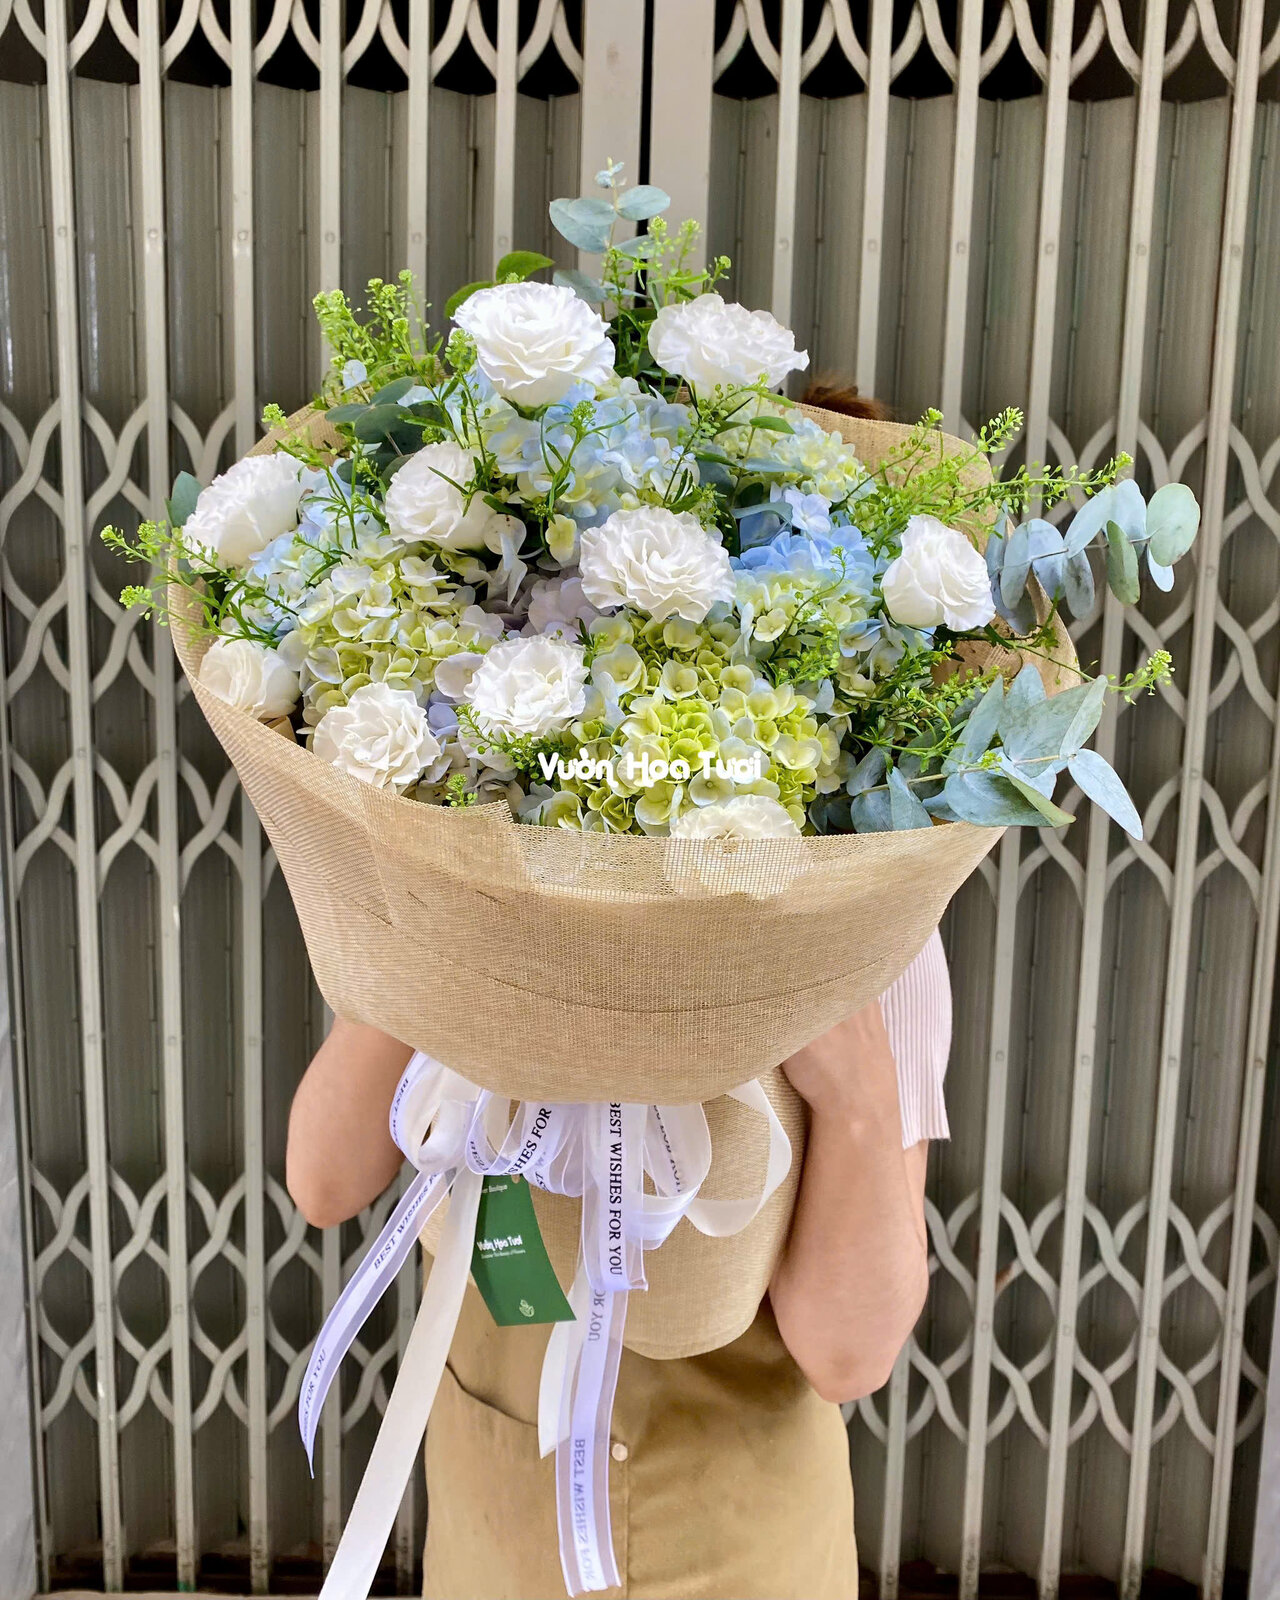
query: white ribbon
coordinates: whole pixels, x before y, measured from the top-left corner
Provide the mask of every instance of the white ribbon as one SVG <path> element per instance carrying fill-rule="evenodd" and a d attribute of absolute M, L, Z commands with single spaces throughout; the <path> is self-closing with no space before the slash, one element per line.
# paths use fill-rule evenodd
<path fill-rule="evenodd" d="M 390 1117 L 391 1135 L 418 1174 L 325 1320 L 299 1393 L 299 1426 L 310 1463 L 320 1412 L 347 1351 L 447 1193 L 452 1197 L 442 1240 L 359 1492 L 321 1593 L 321 1600 L 366 1600 L 415 1461 L 459 1317 L 470 1268 L 483 1178 L 490 1174 L 520 1174 L 546 1191 L 582 1198 L 582 1230 L 577 1273 L 567 1296 L 576 1320 L 553 1325 L 540 1380 L 538 1425 L 541 1454 L 555 1450 L 560 1552 L 567 1590 L 574 1595 L 619 1585 L 609 1517 L 609 1433 L 630 1290 L 646 1287 L 642 1252 L 662 1244 L 683 1216 L 708 1236 L 725 1237 L 746 1227 L 774 1192 L 791 1166 L 790 1142 L 758 1080 L 731 1092 L 734 1098 L 766 1118 L 770 1139 L 765 1175 L 757 1195 L 736 1201 L 698 1197 L 711 1166 L 711 1141 L 703 1107 L 586 1103 L 512 1106 L 419 1052 L 414 1055 L 394 1095 Z"/>

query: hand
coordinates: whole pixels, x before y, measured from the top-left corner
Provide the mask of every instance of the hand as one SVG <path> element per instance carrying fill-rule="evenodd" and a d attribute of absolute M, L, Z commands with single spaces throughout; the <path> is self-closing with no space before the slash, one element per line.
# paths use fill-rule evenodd
<path fill-rule="evenodd" d="M 804 1047 L 784 1063 L 784 1070 L 792 1085 L 814 1112 L 842 1112 L 859 1105 L 866 1112 L 880 1105 L 887 1084 L 895 1113 L 897 1098 L 895 1064 L 878 998 Z"/>

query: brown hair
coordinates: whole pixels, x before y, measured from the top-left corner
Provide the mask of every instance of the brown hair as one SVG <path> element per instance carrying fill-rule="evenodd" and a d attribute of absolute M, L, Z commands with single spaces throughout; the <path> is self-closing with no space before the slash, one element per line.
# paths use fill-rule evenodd
<path fill-rule="evenodd" d="M 840 384 L 824 380 L 818 380 L 810 384 L 801 397 L 803 403 L 832 411 L 874 420 L 887 420 L 890 415 L 889 407 L 877 399 L 861 397 L 856 386 Z"/>

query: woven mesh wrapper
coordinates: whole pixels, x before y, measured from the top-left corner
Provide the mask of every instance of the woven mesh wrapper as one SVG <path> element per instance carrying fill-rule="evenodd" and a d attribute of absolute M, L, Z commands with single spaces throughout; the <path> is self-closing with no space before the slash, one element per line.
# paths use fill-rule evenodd
<path fill-rule="evenodd" d="M 707 1240 L 685 1223 L 648 1261 L 653 1290 L 638 1299 L 628 1323 L 628 1343 L 645 1354 L 675 1356 L 725 1343 L 748 1325 L 769 1280 L 793 1207 L 805 1126 L 801 1106 L 777 1064 L 885 990 L 921 948 L 955 892 L 997 840 L 1000 831 L 957 823 L 909 832 L 724 843 L 596 834 L 516 824 L 504 803 L 456 810 L 420 804 L 363 784 L 212 695 L 197 679 L 205 641 L 182 624 L 182 594 L 174 591 L 175 644 L 194 693 L 260 817 L 288 883 L 320 990 L 335 1014 L 383 1029 L 503 1096 L 540 1101 L 707 1102 L 716 1152 L 714 1193 L 746 1193 L 765 1159 L 762 1119 L 717 1096 L 760 1075 L 797 1147 L 791 1176 L 753 1224 L 732 1240 Z M 872 464 L 904 436 L 902 426 L 815 412 Z M 563 1274 L 576 1251 L 577 1204 L 538 1195 L 549 1247 Z M 1065 633 L 1058 652 L 1064 671 L 1038 661 L 1050 690 L 1075 679 Z M 317 443 L 335 442 L 322 416 L 303 417 Z M 1018 658 L 967 646 L 975 666 L 1000 654 L 1011 668 Z M 955 450 L 959 442 L 939 434 L 939 449 Z"/>

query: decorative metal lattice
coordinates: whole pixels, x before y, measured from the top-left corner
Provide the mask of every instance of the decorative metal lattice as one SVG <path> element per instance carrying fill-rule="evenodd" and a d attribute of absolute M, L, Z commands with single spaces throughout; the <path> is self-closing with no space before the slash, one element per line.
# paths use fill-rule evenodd
<path fill-rule="evenodd" d="M 967 1596 L 988 1564 L 1038 1571 L 1046 1595 L 1063 1567 L 1113 1575 L 1130 1598 L 1149 1563 L 1186 1572 L 1212 1596 L 1246 1556 L 1277 1245 L 1274 1131 L 1265 1096 L 1280 889 L 1275 811 L 1280 794 L 1280 514 L 1278 510 L 1280 230 L 1276 106 L 1261 95 L 1280 60 L 1280 28 L 1262 0 L 1071 4 L 1010 0 L 984 22 L 982 0 L 769 5 L 652 0 L 650 172 L 735 260 L 736 291 L 794 321 L 816 362 L 911 412 L 936 401 L 954 427 L 1010 401 L 1027 409 L 1026 455 L 1092 463 L 1127 448 L 1150 483 L 1186 476 L 1206 505 L 1194 576 L 1129 620 L 1109 605 L 1078 631 L 1080 648 L 1114 673 L 1157 645 L 1174 649 L 1179 674 L 1158 705 L 1105 722 L 1099 742 L 1139 796 L 1148 839 L 1125 842 L 1096 814 L 1066 833 L 1005 838 L 948 921 L 959 1019 L 950 1098 L 956 1141 L 936 1159 L 930 1195 L 933 1304 L 885 1391 L 859 1403 L 852 1426 L 863 1554 L 889 1597 L 908 1558 L 958 1570 Z M 475 3 L 181 0 L 181 4 L 0 0 L 0 43 L 42 63 L 29 82 L 0 83 L 0 291 L 6 298 L 0 438 L 8 889 L 18 999 L 45 1568 L 122 1585 L 127 1568 L 186 1585 L 229 1564 L 257 1589 L 331 1552 L 415 1307 L 409 1282 L 360 1347 L 311 1486 L 291 1432 L 305 1345 L 388 1201 L 339 1233 L 309 1233 L 280 1182 L 287 1096 L 323 1023 L 276 866 L 248 807 L 175 677 L 168 641 L 118 609 L 119 572 L 93 539 L 100 524 L 153 511 L 179 466 L 205 479 L 252 442 L 261 399 L 303 400 L 321 360 L 306 317 L 310 292 L 410 264 L 438 303 L 512 242 L 546 245 L 545 205 L 611 156 L 640 157 L 642 8 L 608 0 Z M 411 1591 L 423 1525 L 419 1493 L 400 1516 L 387 1582 Z M 1037 92 L 1016 101 L 993 94 L 1015 67 Z M 351 86 L 370 62 L 397 80 L 389 91 Z"/>

